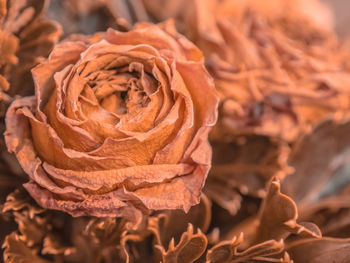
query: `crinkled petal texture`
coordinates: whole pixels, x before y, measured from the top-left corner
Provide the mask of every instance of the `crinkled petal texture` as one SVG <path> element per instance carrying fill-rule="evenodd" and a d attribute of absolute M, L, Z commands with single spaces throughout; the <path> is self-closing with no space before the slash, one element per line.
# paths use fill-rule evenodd
<path fill-rule="evenodd" d="M 131 31 L 123 33 L 109 29 L 106 33 L 79 40 L 62 42 L 55 47 L 48 60 L 42 63 L 32 70 L 36 88 L 36 96 L 19 99 L 13 103 L 7 113 L 6 121 L 7 125 L 6 140 L 9 151 L 14 152 L 31 180 L 24 185 L 34 199 L 45 208 L 62 210 L 76 216 L 88 215 L 99 216 L 124 216 L 136 221 L 142 212 L 161 209 L 188 209 L 199 202 L 201 190 L 210 167 L 211 149 L 207 139 L 210 128 L 216 123 L 218 98 L 211 78 L 205 69 L 201 52 L 190 42 L 175 31 L 172 21 L 160 25 L 139 24 Z"/>

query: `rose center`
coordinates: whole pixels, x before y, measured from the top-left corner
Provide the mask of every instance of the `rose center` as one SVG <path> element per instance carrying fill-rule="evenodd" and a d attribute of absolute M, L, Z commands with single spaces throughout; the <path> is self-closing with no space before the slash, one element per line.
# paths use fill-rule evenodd
<path fill-rule="evenodd" d="M 150 101 L 150 95 L 155 92 L 157 85 L 157 81 L 150 74 L 143 71 L 143 65 L 139 63 L 132 63 L 130 65 L 112 69 L 105 69 L 94 72 L 87 76 L 87 83 L 92 90 L 100 106 L 107 111 L 120 115 L 126 114 L 135 109 L 140 108 L 147 107 Z"/>

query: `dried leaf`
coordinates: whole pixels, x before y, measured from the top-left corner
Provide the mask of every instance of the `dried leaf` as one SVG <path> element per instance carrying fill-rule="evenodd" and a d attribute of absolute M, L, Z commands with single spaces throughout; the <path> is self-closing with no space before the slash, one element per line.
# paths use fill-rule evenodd
<path fill-rule="evenodd" d="M 224 208 L 228 210 L 234 216 L 240 207 L 241 199 L 241 195 L 247 195 L 262 198 L 266 195 L 265 189 L 266 183 L 274 176 L 281 178 L 290 173 L 290 169 L 286 162 L 289 155 L 289 147 L 281 142 L 272 140 L 266 137 L 260 136 L 249 136 L 245 137 L 238 137 L 235 141 L 229 142 L 213 142 L 213 167 L 210 172 L 205 188 L 205 192 L 211 199 Z"/>
<path fill-rule="evenodd" d="M 296 172 L 286 177 L 282 185 L 284 192 L 295 200 L 298 204 L 302 205 L 320 200 L 328 196 L 332 196 L 334 192 L 336 192 L 348 183 L 347 174 L 347 164 L 349 160 L 349 151 L 350 141 L 347 135 L 350 131 L 350 121 L 338 121 L 330 119 L 319 124 L 311 131 L 300 139 L 293 149 L 289 158 L 289 162 Z"/>
<path fill-rule="evenodd" d="M 49 261 L 47 261 L 41 258 L 36 255 L 35 250 L 33 250 L 27 247 L 23 241 L 14 233 L 13 233 L 6 237 L 4 244 L 3 242 L 4 254 L 4 259 L 6 263 L 29 263 L 33 262 L 42 263 L 49 263 Z"/>
<path fill-rule="evenodd" d="M 147 228 L 155 237 L 155 244 L 160 245 L 165 247 L 173 238 L 177 243 L 180 239 L 182 233 L 186 231 L 188 224 L 191 224 L 194 228 L 199 229 L 204 233 L 208 230 L 211 218 L 211 204 L 207 197 L 202 193 L 200 204 L 196 205 L 191 208 L 187 214 L 180 210 L 168 211 L 163 211 L 159 213 L 148 218 L 148 224 Z"/>
<path fill-rule="evenodd" d="M 298 215 L 298 211 L 295 202 L 289 197 L 280 192 L 280 182 L 275 176 L 269 185 L 267 194 L 262 203 L 258 216 L 254 217 L 242 222 L 232 230 L 227 236 L 237 235 L 241 230 L 246 236 L 246 240 L 244 242 L 243 247 L 245 247 L 263 242 L 271 239 L 278 240 L 282 239 L 284 240 L 292 233 L 302 237 L 314 237 L 319 238 L 322 236 L 320 231 L 317 226 L 311 223 L 297 223 Z"/>
<path fill-rule="evenodd" d="M 193 227 L 191 223 L 188 226 L 187 232 L 183 233 L 179 242 L 176 246 L 173 238 L 170 242 L 167 251 L 161 246 L 157 246 L 162 251 L 163 263 L 192 263 L 201 256 L 204 252 L 206 248 L 207 244 L 207 240 L 205 235 L 198 228 L 196 234 L 194 234 Z"/>
<path fill-rule="evenodd" d="M 16 0 L 11 0 L 6 3 L 0 4 L 1 13 L 8 14 L 3 16 L 0 13 L 0 51 L 2 55 L 0 61 L 0 117 L 3 118 L 4 113 L 15 95 L 32 95 L 34 92 L 34 86 L 32 80 L 30 71 L 42 58 L 47 56 L 55 43 L 61 35 L 61 31 L 60 27 L 56 22 L 43 18 L 42 15 L 47 5 L 48 1 L 44 0 L 33 1 L 27 0 L 20 1 Z"/>
<path fill-rule="evenodd" d="M 98 218 L 73 218 L 66 214 L 54 211 L 44 210 L 31 203 L 27 193 L 23 191 L 21 196 L 18 191 L 10 195 L 5 205 L 7 213 L 11 211 L 18 225 L 17 231 L 12 234 L 16 237 L 24 251 L 31 251 L 39 258 L 44 258 L 48 259 L 53 258 L 59 262 L 103 262 L 110 263 L 124 260 L 125 257 L 121 247 L 122 240 L 126 235 L 148 233 L 144 230 L 140 229 L 136 232 L 129 227 L 130 223 L 123 219 L 119 220 L 114 218 L 96 219 Z M 25 263 L 31 259 L 31 254 L 26 253 L 21 256 Z"/>
<path fill-rule="evenodd" d="M 237 238 L 236 236 L 230 241 L 223 241 L 219 243 L 209 250 L 207 254 L 207 263 L 223 263 L 254 262 L 258 262 L 262 263 L 267 262 L 275 262 L 292 263 L 287 253 L 284 254 L 282 258 L 278 258 L 280 254 L 284 251 L 284 245 L 283 240 L 279 241 L 271 240 L 260 243 L 243 251 L 239 251 L 238 248 L 243 241 L 243 234 L 241 233 Z"/>
<path fill-rule="evenodd" d="M 282 188 L 284 192 L 294 199 L 298 207 L 302 221 L 314 221 L 326 235 L 345 237 L 349 234 L 350 221 L 347 219 L 350 212 L 349 208 L 349 194 L 344 191 L 349 182 L 348 174 L 349 146 L 348 135 L 350 126 L 348 121 L 326 120 L 315 127 L 310 133 L 303 136 L 293 149 L 289 161 L 295 172 L 287 176 L 282 183 Z"/>
<path fill-rule="evenodd" d="M 287 250 L 291 257 L 296 263 L 300 262 L 307 263 L 321 263 L 326 262 L 343 263 L 347 262 L 350 256 L 350 239 L 323 238 L 321 239 L 304 239 L 290 244 L 287 248 Z"/>

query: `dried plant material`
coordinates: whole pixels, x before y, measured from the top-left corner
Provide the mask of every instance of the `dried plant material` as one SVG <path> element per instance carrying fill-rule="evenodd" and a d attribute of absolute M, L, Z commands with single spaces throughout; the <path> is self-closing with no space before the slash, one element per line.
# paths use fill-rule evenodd
<path fill-rule="evenodd" d="M 257 10 L 263 14 L 272 18 L 283 15 L 287 17 L 290 13 L 298 12 L 312 19 L 315 24 L 330 30 L 333 28 L 333 15 L 331 11 L 328 7 L 318 0 L 297 0 L 293 1 L 289 0 L 284 1 L 276 0 L 268 0 L 263 3 L 258 0 L 249 0 L 245 1 L 233 0 L 192 0 L 188 1 L 182 0 L 177 1 L 167 0 L 143 0 L 144 6 L 150 16 L 157 21 L 165 20 L 173 17 L 179 25 L 183 27 L 184 31 L 189 34 L 195 34 L 195 30 L 207 37 L 207 40 L 215 40 L 217 33 L 215 26 L 212 22 L 213 16 L 219 8 L 222 15 L 229 16 L 238 16 L 242 9 L 250 9 Z M 184 9 L 182 8 L 186 4 L 188 8 Z M 205 29 L 212 29 L 206 32 Z M 193 23 L 199 21 L 203 23 Z"/>
<path fill-rule="evenodd" d="M 169 244 L 168 249 L 165 251 L 164 247 L 159 246 L 160 251 L 161 249 L 163 259 L 162 263 L 191 263 L 198 259 L 205 252 L 207 244 L 207 240 L 205 235 L 198 228 L 196 234 L 194 234 L 193 226 L 190 223 L 187 230 L 181 237 L 179 242 L 175 247 L 175 242 L 173 238 Z"/>
<path fill-rule="evenodd" d="M 76 262 L 106 262 L 110 263 L 115 262 L 130 262 L 125 260 L 129 257 L 129 251 L 125 244 L 128 241 L 139 241 L 144 239 L 147 233 L 144 229 L 136 230 L 131 230 L 130 223 L 123 219 L 109 218 L 100 218 L 102 219 L 90 218 L 86 219 L 82 218 L 74 219 L 72 227 L 75 230 L 72 236 L 74 247 L 73 253 L 66 259 Z M 88 251 L 84 256 L 81 252 L 88 250 Z"/>
<path fill-rule="evenodd" d="M 40 216 L 44 211 L 44 210 L 36 206 L 31 204 L 30 199 L 24 191 L 17 190 L 9 195 L 3 208 L 3 212 L 11 212 L 14 216 L 15 220 L 18 225 L 18 232 L 15 236 L 26 244 L 31 248 L 35 247 L 35 245 L 40 244 L 42 240 L 47 234 L 49 230 L 48 219 Z"/>
<path fill-rule="evenodd" d="M 335 196 L 329 197 L 319 201 L 312 203 L 299 205 L 300 215 L 301 220 L 306 221 L 311 221 L 318 225 L 322 232 L 325 236 L 338 237 L 344 238 L 349 236 L 350 230 L 350 198 L 349 193 L 340 193 Z"/>
<path fill-rule="evenodd" d="M 37 206 L 32 204 L 31 200 L 32 200 L 28 195 L 23 189 L 18 189 L 8 195 L 5 203 L 3 208 L 3 212 L 13 211 L 17 212 L 24 209 L 29 218 L 34 218 L 36 214 L 40 214 L 45 210 Z"/>
<path fill-rule="evenodd" d="M 261 136 L 248 136 L 244 137 L 238 137 L 235 141 L 229 142 L 212 142 L 213 152 L 213 165 L 205 187 L 205 191 L 210 198 L 222 207 L 228 210 L 230 214 L 235 215 L 239 208 L 242 199 L 241 195 L 247 195 L 262 198 L 266 195 L 265 188 L 268 181 L 274 176 L 281 178 L 290 173 L 292 169 L 287 165 L 287 161 L 289 154 L 289 147 L 279 140 L 273 140 L 267 137 Z"/>
<path fill-rule="evenodd" d="M 24 180 L 23 180 L 12 173 L 11 172 L 6 164 L 1 162 L 1 158 L 0 160 L 0 204 L 1 206 L 4 202 L 8 194 L 14 190 L 16 188 L 21 186 L 24 182 Z"/>
<path fill-rule="evenodd" d="M 205 195 L 202 195 L 200 203 L 190 209 L 188 213 L 178 210 L 160 211 L 149 217 L 145 220 L 146 226 L 133 231 L 124 232 L 121 241 L 121 245 L 127 262 L 139 262 L 143 261 L 148 262 L 160 262 L 162 258 L 162 254 L 158 248 L 159 247 L 166 248 L 170 242 L 179 243 L 183 235 L 187 230 L 190 223 L 193 228 L 199 229 L 203 232 L 206 232 L 209 226 L 211 215 L 211 206 L 210 202 Z M 172 258 L 173 253 L 169 253 L 168 260 Z"/>
<path fill-rule="evenodd" d="M 63 27 L 65 35 L 75 33 L 92 34 L 98 31 L 104 31 L 110 27 L 126 30 L 130 30 L 136 22 L 146 22 L 150 20 L 141 0 L 51 0 L 48 16 L 60 22 Z"/>
<path fill-rule="evenodd" d="M 0 48 L 1 54 L 4 54 L 1 56 L 0 65 L 3 66 L 9 64 L 9 65 L 18 63 L 18 59 L 15 55 L 18 49 L 19 44 L 19 40 L 13 35 L 10 33 L 2 31 L 0 31 L 0 35 L 1 43 Z M 6 90 L 8 89 L 7 84 L 2 84 L 2 89 Z"/>
<path fill-rule="evenodd" d="M 155 244 L 165 247 L 173 238 L 177 242 L 179 241 L 181 236 L 186 230 L 190 223 L 194 228 L 199 229 L 204 233 L 208 230 L 211 218 L 211 204 L 207 197 L 202 193 L 201 201 L 198 205 L 194 206 L 190 209 L 188 213 L 179 210 L 167 211 L 163 211 L 150 217 L 149 216 L 147 229 L 154 235 L 155 239 Z"/>
<path fill-rule="evenodd" d="M 147 262 L 159 262 L 160 258 L 159 251 L 154 245 L 168 244 L 172 238 L 178 240 L 187 228 L 187 224 L 191 223 L 203 231 L 207 230 L 210 220 L 210 201 L 203 195 L 199 204 L 191 208 L 187 215 L 181 211 L 164 211 L 155 216 L 150 216 L 147 220 L 140 223 L 137 229 L 125 219 L 107 218 L 73 218 L 65 214 L 43 209 L 37 206 L 26 192 L 17 190 L 9 195 L 3 209 L 6 214 L 10 213 L 14 216 L 18 226 L 17 231 L 6 238 L 11 241 L 6 243 L 6 255 L 11 255 L 26 262 L 36 258 L 48 260 L 53 257 L 60 262 L 85 262 L 89 263 L 104 262 L 110 263 L 117 262 L 139 262 L 143 260 Z M 153 235 L 156 240 L 163 240 L 154 242 L 153 248 L 149 250 Z M 23 247 L 23 252 L 19 251 L 18 247 Z M 14 230 L 12 225 L 9 231 Z"/>
<path fill-rule="evenodd" d="M 56 22 L 45 19 L 42 15 L 46 8 L 48 2 L 45 0 L 32 1 L 26 0 L 10 0 L 0 6 L 2 17 L 0 14 L 0 50 L 1 54 L 0 65 L 0 117 L 3 117 L 7 107 L 12 101 L 12 97 L 16 95 L 32 95 L 34 92 L 34 86 L 32 82 L 30 71 L 32 67 L 39 63 L 42 57 L 46 57 L 61 34 L 60 26 Z"/>
<path fill-rule="evenodd" d="M 166 209 L 182 209 L 186 211 L 199 202 L 201 191 L 209 169 L 211 160 L 211 149 L 207 139 L 209 128 L 215 124 L 218 99 L 211 79 L 204 67 L 201 53 L 193 44 L 177 33 L 170 21 L 160 25 L 140 24 L 132 31 L 123 33 L 109 29 L 99 42 L 90 44 L 80 41 L 64 42 L 56 46 L 48 59 L 32 70 L 36 86 L 36 96 L 16 100 L 8 111 L 6 119 L 6 142 L 9 151 L 15 153 L 21 165 L 30 178 L 25 187 L 39 204 L 46 208 L 62 210 L 76 216 L 88 215 L 101 216 L 122 216 L 138 222 L 142 211 Z"/>
<path fill-rule="evenodd" d="M 161 218 L 161 213 L 157 216 L 151 216 L 142 221 L 136 228 L 125 219 L 107 218 L 93 218 L 85 217 L 73 218 L 66 214 L 40 208 L 34 203 L 25 191 L 16 191 L 9 196 L 5 205 L 7 213 L 12 212 L 18 224 L 18 230 L 6 238 L 13 240 L 14 235 L 18 241 L 6 244 L 6 251 L 17 251 L 17 246 L 23 246 L 24 254 L 19 253 L 23 260 L 30 260 L 33 256 L 53 262 L 50 258 L 55 258 L 56 262 L 83 262 L 90 263 L 137 262 L 158 262 L 162 259 L 157 246 L 168 245 L 173 235 L 175 242 L 179 242 L 183 233 L 187 231 L 187 225 L 182 229 L 182 225 L 191 222 L 203 229 L 207 228 L 210 218 L 203 219 L 202 214 L 210 213 L 209 201 L 203 196 L 200 204 L 191 208 L 187 215 L 178 211 L 165 211 L 166 224 L 160 224 L 156 227 L 157 218 Z M 186 243 L 185 247 L 196 243 L 197 235 L 204 239 L 206 235 L 198 233 L 193 235 L 195 240 Z M 183 248 L 180 254 L 187 259 L 187 253 Z M 156 242 L 151 242 L 154 236 Z M 182 215 L 186 218 L 178 218 Z M 158 236 L 162 241 L 158 242 Z"/>
<path fill-rule="evenodd" d="M 205 262 L 209 263 L 258 262 L 306 263 L 347 262 L 350 230 L 349 142 L 350 74 L 349 45 L 341 43 L 331 29 L 333 23 L 328 10 L 317 0 L 178 0 L 51 0 L 50 6 L 47 0 L 0 0 L 0 135 L 5 131 L 6 141 L 0 136 L 0 237 L 6 262 L 70 263 Z M 55 45 L 61 33 L 60 26 L 46 17 L 57 19 L 62 24 L 65 40 Z M 175 19 L 158 25 L 145 23 L 170 19 Z M 4 121 L 5 112 L 11 103 L 6 120 L 6 129 Z M 213 147 L 208 144 L 209 131 Z"/>
<path fill-rule="evenodd" d="M 270 136 L 278 137 L 291 142 L 308 129 L 323 119 L 336 114 L 345 114 L 349 108 L 349 92 L 350 74 L 342 67 L 342 63 L 337 57 L 336 51 L 338 46 L 331 41 L 334 37 L 326 32 L 312 33 L 313 27 L 309 28 L 307 23 L 302 27 L 305 31 L 310 29 L 310 35 L 326 36 L 322 39 L 298 39 L 300 35 L 284 35 L 283 32 L 290 32 L 289 27 L 298 27 L 294 21 L 287 21 L 285 26 L 283 21 L 277 21 L 277 26 L 255 13 L 247 12 L 239 23 L 235 23 L 224 20 L 219 22 L 219 27 L 227 42 L 229 52 L 235 52 L 243 55 L 239 57 L 232 55 L 214 56 L 207 62 L 216 81 L 216 85 L 220 91 L 222 102 L 220 113 L 221 118 L 213 134 L 214 137 L 224 136 L 229 137 L 239 134 L 254 133 Z M 229 59 L 224 60 L 223 57 L 233 58 Z"/>
<path fill-rule="evenodd" d="M 317 226 L 311 223 L 297 223 L 298 215 L 298 211 L 295 202 L 289 197 L 280 192 L 280 182 L 275 176 L 269 185 L 267 194 L 262 203 L 258 216 L 255 218 L 247 219 L 230 231 L 232 232 L 227 235 L 227 237 L 238 234 L 241 230 L 247 236 L 242 246 L 246 247 L 272 239 L 277 240 L 283 239 L 284 240 L 292 233 L 304 237 L 314 237 L 319 238 L 321 237 L 321 233 Z"/>
<path fill-rule="evenodd" d="M 336 37 L 330 30 L 332 23 L 329 10 L 318 1 L 263 1 L 245 1 L 233 0 L 221 1 L 211 0 L 197 1 L 166 1 L 152 0 L 144 2 L 147 11 L 159 20 L 169 17 L 174 17 L 180 31 L 200 47 L 205 54 L 208 68 L 213 76 L 221 98 L 218 123 L 212 134 L 213 138 L 220 140 L 244 134 L 257 134 L 278 137 L 291 142 L 307 129 L 327 117 L 346 113 L 350 107 L 349 93 L 350 75 L 344 64 L 344 58 Z M 186 11 L 181 7 L 186 4 Z"/>
<path fill-rule="evenodd" d="M 316 126 L 311 133 L 304 135 L 298 142 L 292 150 L 289 160 L 290 165 L 294 168 L 295 172 L 286 177 L 282 185 L 285 193 L 293 198 L 299 205 L 318 201 L 337 192 L 345 185 L 349 182 L 347 174 L 347 168 L 349 160 L 349 152 L 350 140 L 348 136 L 350 132 L 350 120 L 340 121 L 329 119 Z"/>
<path fill-rule="evenodd" d="M 132 224 L 125 219 L 107 218 L 73 218 L 66 214 L 43 209 L 37 206 L 24 190 L 22 191 L 16 191 L 9 196 L 3 210 L 7 213 L 12 212 L 18 225 L 18 230 L 7 237 L 8 240 L 17 240 L 12 242 L 7 242 L 5 250 L 7 254 L 20 254 L 22 260 L 31 260 L 33 255 L 41 259 L 45 258 L 52 262 L 49 258 L 55 258 L 56 262 L 84 262 L 89 263 L 104 262 L 109 263 L 123 261 L 125 260 L 124 250 L 128 250 L 121 246 L 123 240 L 132 236 L 140 236 L 140 239 L 144 238 L 148 233 L 145 228 L 136 229 L 132 229 Z M 23 247 L 24 254 L 17 251 L 18 246 Z"/>
<path fill-rule="evenodd" d="M 259 226 L 257 232 L 257 240 L 268 240 L 272 238 L 276 239 L 285 238 L 286 236 L 285 232 L 293 233 L 306 236 L 315 237 L 320 237 L 320 231 L 311 224 L 297 224 L 298 212 L 296 205 L 292 199 L 286 195 L 282 194 L 280 191 L 280 182 L 274 178 L 273 178 L 266 197 L 263 202 L 260 212 L 259 219 Z M 257 241 L 253 242 L 257 244 Z"/>
<path fill-rule="evenodd" d="M 326 262 L 343 263 L 348 262 L 350 255 L 350 239 L 323 238 L 321 239 L 304 239 L 293 243 L 288 246 L 287 250 L 291 257 L 295 263 L 303 262 L 301 263 L 322 263 Z"/>
<path fill-rule="evenodd" d="M 350 232 L 347 230 L 350 226 L 350 221 L 347 219 L 350 212 L 349 200 L 350 196 L 346 188 L 349 182 L 348 174 L 349 164 L 349 142 L 348 135 L 350 131 L 350 120 L 340 121 L 330 119 L 323 122 L 316 126 L 313 131 L 301 137 L 292 150 L 289 160 L 290 165 L 294 168 L 294 172 L 287 176 L 282 183 L 282 190 L 296 202 L 302 220 L 315 222 L 320 228 L 324 234 L 341 237 L 347 236 Z"/>
<path fill-rule="evenodd" d="M 49 261 L 47 261 L 37 256 L 31 249 L 27 247 L 23 241 L 14 233 L 10 234 L 12 235 L 7 236 L 3 245 L 4 251 L 4 259 L 6 263 L 28 263 L 32 262 L 43 263 L 49 263 Z"/>
<path fill-rule="evenodd" d="M 271 262 L 292 263 L 287 253 L 284 253 L 283 257 L 279 258 L 280 254 L 284 251 L 284 245 L 283 240 L 279 241 L 279 242 L 272 240 L 267 241 L 248 248 L 240 252 L 238 248 L 243 241 L 243 234 L 241 233 L 237 238 L 236 236 L 230 241 L 223 241 L 219 243 L 209 250 L 207 254 L 207 263 L 224 263 L 255 262 L 259 262 L 264 263 Z"/>

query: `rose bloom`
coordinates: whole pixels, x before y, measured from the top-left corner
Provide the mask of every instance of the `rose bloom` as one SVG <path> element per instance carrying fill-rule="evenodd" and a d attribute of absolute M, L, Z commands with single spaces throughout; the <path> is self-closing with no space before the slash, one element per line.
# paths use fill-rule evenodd
<path fill-rule="evenodd" d="M 74 216 L 121 216 L 135 220 L 140 218 L 141 212 L 163 209 L 181 209 L 188 211 L 190 207 L 199 202 L 201 193 L 211 162 L 211 148 L 207 139 L 210 128 L 216 123 L 218 98 L 211 77 L 204 68 L 202 52 L 185 38 L 177 33 L 172 21 L 160 25 L 138 24 L 131 32 L 123 33 L 110 29 L 105 33 L 99 33 L 89 38 L 78 36 L 56 45 L 49 58 L 32 70 L 36 91 L 36 96 L 22 98 L 13 102 L 6 115 L 6 141 L 9 152 L 14 152 L 30 180 L 24 186 L 33 198 L 43 207 L 65 211 Z"/>

